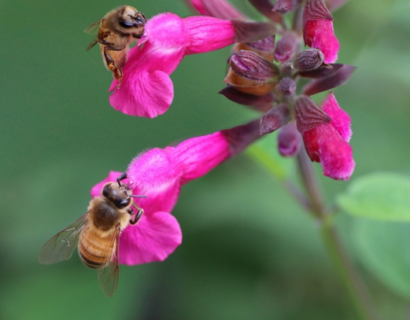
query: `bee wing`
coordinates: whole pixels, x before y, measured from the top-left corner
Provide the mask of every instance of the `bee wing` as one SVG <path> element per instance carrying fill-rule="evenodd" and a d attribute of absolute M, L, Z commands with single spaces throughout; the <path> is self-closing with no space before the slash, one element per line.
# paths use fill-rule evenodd
<path fill-rule="evenodd" d="M 87 220 L 88 212 L 78 219 L 72 224 L 63 230 L 58 233 L 47 242 L 41 250 L 39 254 L 39 262 L 43 264 L 53 264 L 62 261 L 70 259 L 77 246 L 79 236 Z"/>
<path fill-rule="evenodd" d="M 111 244 L 107 246 L 105 250 L 110 250 L 110 251 L 114 248 L 111 261 L 106 267 L 98 270 L 98 277 L 100 285 L 105 295 L 108 297 L 112 296 L 115 292 L 117 287 L 119 276 L 119 267 L 118 263 L 119 245 L 120 227 L 118 226 L 112 238 Z"/>
<path fill-rule="evenodd" d="M 96 21 L 89 26 L 83 31 L 86 33 L 91 34 L 91 35 L 96 33 L 100 27 L 102 19 Z M 86 51 L 90 50 L 98 41 L 98 34 L 88 46 L 87 45 Z"/>
<path fill-rule="evenodd" d="M 89 51 L 96 43 L 97 45 L 98 40 L 98 36 L 96 36 L 91 43 L 87 46 L 86 51 Z"/>
<path fill-rule="evenodd" d="M 87 27 L 84 31 L 86 33 L 91 34 L 95 34 L 100 27 L 102 20 L 101 18 L 100 20 L 98 20 L 93 23 Z"/>

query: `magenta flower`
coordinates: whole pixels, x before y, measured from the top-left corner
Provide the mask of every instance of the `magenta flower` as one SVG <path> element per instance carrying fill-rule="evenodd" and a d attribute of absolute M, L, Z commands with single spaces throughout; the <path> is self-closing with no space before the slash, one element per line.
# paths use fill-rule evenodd
<path fill-rule="evenodd" d="M 303 14 L 303 25 L 304 23 L 303 31 L 305 44 L 310 47 L 320 49 L 324 55 L 325 59 L 325 63 L 333 63 L 337 60 L 338 52 L 340 48 L 339 42 L 334 33 L 333 26 L 333 18 L 322 0 L 307 0 L 307 2 Z"/>
<path fill-rule="evenodd" d="M 352 133 L 350 126 L 351 122 L 349 115 L 343 110 L 339 106 L 333 94 L 334 93 L 330 93 L 324 102 L 322 106 L 323 111 L 330 117 L 331 121 L 320 124 L 311 129 L 301 133 L 303 138 L 307 153 L 312 161 L 320 162 L 323 168 L 324 175 L 337 180 L 348 180 L 354 171 L 355 165 L 352 154 L 352 149 L 349 143 Z"/>
<path fill-rule="evenodd" d="M 259 137 L 259 126 L 257 121 L 245 125 L 203 136 L 189 139 L 174 147 L 168 147 L 164 149 L 156 148 L 143 153 L 132 160 L 126 171 L 128 179 L 124 180 L 134 195 L 146 195 L 147 198 L 138 199 L 137 203 L 145 212 L 137 224 L 127 226 L 121 235 L 119 249 L 119 263 L 123 264 L 132 265 L 164 260 L 181 244 L 182 238 L 181 230 L 177 220 L 170 214 L 177 201 L 182 185 L 204 175 L 224 161 L 240 152 Z M 91 190 L 92 197 L 100 196 L 104 183 L 114 182 L 121 173 L 111 171 L 106 179 L 95 185 Z"/>
<path fill-rule="evenodd" d="M 205 15 L 214 17 L 222 19 L 245 19 L 246 17 L 226 0 L 188 0 L 201 15 Z"/>
<path fill-rule="evenodd" d="M 116 89 L 118 82 L 114 80 L 109 91 L 115 90 L 110 97 L 110 104 L 117 110 L 129 115 L 153 118 L 166 112 L 172 102 L 174 95 L 173 84 L 169 76 L 174 71 L 185 55 L 213 51 L 234 43 L 235 37 L 234 27 L 231 21 L 208 17 L 193 17 L 183 18 L 171 13 L 164 13 L 154 17 L 147 22 L 144 35 L 138 46 L 130 50 L 127 62 L 123 69 L 124 73 L 122 84 L 120 88 Z"/>

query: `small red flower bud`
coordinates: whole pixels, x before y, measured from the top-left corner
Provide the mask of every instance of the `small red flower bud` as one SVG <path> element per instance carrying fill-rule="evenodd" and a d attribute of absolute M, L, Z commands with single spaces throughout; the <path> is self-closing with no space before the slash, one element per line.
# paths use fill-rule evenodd
<path fill-rule="evenodd" d="M 309 71 L 318 69 L 324 62 L 324 56 L 322 52 L 318 49 L 309 49 L 299 53 L 295 56 L 294 63 L 295 68 L 296 68 L 300 71 Z"/>
<path fill-rule="evenodd" d="M 288 61 L 293 58 L 294 54 L 296 53 L 298 44 L 299 44 L 300 40 L 296 34 L 292 32 L 287 32 L 289 33 L 284 34 L 282 38 L 277 42 L 274 54 L 275 60 L 282 63 Z"/>
<path fill-rule="evenodd" d="M 319 107 L 316 104 L 310 97 L 302 95 L 296 101 L 295 106 L 297 126 L 298 131 L 302 134 L 320 125 L 330 122 L 331 118 Z"/>
<path fill-rule="evenodd" d="M 271 133 L 285 125 L 289 121 L 289 117 L 290 111 L 286 103 L 282 103 L 271 109 L 271 110 L 264 114 L 260 121 L 260 135 Z"/>
<path fill-rule="evenodd" d="M 266 94 L 261 96 L 258 96 L 241 92 L 237 90 L 232 86 L 228 85 L 218 93 L 224 95 L 228 99 L 236 103 L 250 107 L 260 112 L 266 112 L 272 108 L 272 105 L 275 100 L 275 97 L 272 92 Z"/>
<path fill-rule="evenodd" d="M 276 33 L 276 28 L 273 24 L 269 23 L 259 22 L 247 22 L 239 20 L 232 20 L 232 24 L 234 28 L 235 38 L 235 42 L 239 42 L 244 43 L 256 41 L 271 36 Z"/>
<path fill-rule="evenodd" d="M 294 94 L 296 90 L 296 84 L 294 80 L 288 77 L 286 77 L 281 79 L 278 85 L 279 92 L 283 94 L 282 95 L 286 96 L 290 96 Z"/>
<path fill-rule="evenodd" d="M 353 72 L 356 68 L 356 67 L 348 65 L 342 65 L 342 67 L 338 68 L 336 71 L 325 77 L 320 78 L 312 81 L 307 84 L 303 89 L 303 93 L 307 95 L 313 95 L 345 84 L 350 77 Z"/>
<path fill-rule="evenodd" d="M 292 121 L 287 124 L 281 128 L 277 137 L 278 141 L 278 150 L 281 155 L 285 157 L 292 157 L 298 154 L 302 144 L 302 138 L 301 134 L 297 131 L 296 122 Z"/>

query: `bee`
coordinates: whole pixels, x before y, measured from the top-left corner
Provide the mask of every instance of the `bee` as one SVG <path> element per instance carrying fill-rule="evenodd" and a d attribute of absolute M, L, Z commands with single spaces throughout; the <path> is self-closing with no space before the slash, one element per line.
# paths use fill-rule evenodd
<path fill-rule="evenodd" d="M 107 13 L 102 19 L 95 22 L 85 29 L 85 32 L 92 33 L 98 28 L 98 34 L 85 50 L 89 51 L 95 44 L 99 43 L 104 63 L 107 69 L 113 72 L 113 77 L 119 81 L 118 88 L 121 84 L 123 75 L 122 68 L 126 61 L 126 56 L 130 45 L 135 39 L 140 39 L 143 34 L 146 19 L 143 13 L 130 6 L 121 6 Z"/>
<path fill-rule="evenodd" d="M 114 182 L 105 184 L 102 191 L 102 196 L 93 198 L 90 202 L 87 212 L 75 222 L 57 234 L 48 241 L 41 250 L 39 254 L 39 262 L 43 264 L 51 264 L 70 259 L 76 248 L 84 265 L 90 268 L 98 270 L 98 277 L 100 285 L 105 295 L 109 297 L 113 295 L 117 287 L 119 275 L 118 255 L 119 251 L 119 238 L 121 233 L 129 224 L 135 225 L 143 214 L 144 210 L 137 206 L 134 202 L 132 198 L 142 198 L 146 196 L 141 196 L 129 194 L 130 189 L 119 182 L 127 177 L 125 173 Z M 131 218 L 134 215 L 133 206 L 137 211 L 135 218 Z"/>

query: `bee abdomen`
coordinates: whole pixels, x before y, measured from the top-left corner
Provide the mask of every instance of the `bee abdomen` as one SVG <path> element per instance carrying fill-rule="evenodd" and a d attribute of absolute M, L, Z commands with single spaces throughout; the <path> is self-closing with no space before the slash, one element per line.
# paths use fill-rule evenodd
<path fill-rule="evenodd" d="M 107 251 L 107 246 L 110 246 L 110 243 L 104 240 L 104 238 L 100 239 L 94 239 L 89 233 L 88 237 L 81 237 L 78 249 L 80 257 L 83 262 L 87 267 L 95 269 L 104 267 L 111 261 L 112 255 L 112 249 Z"/>

